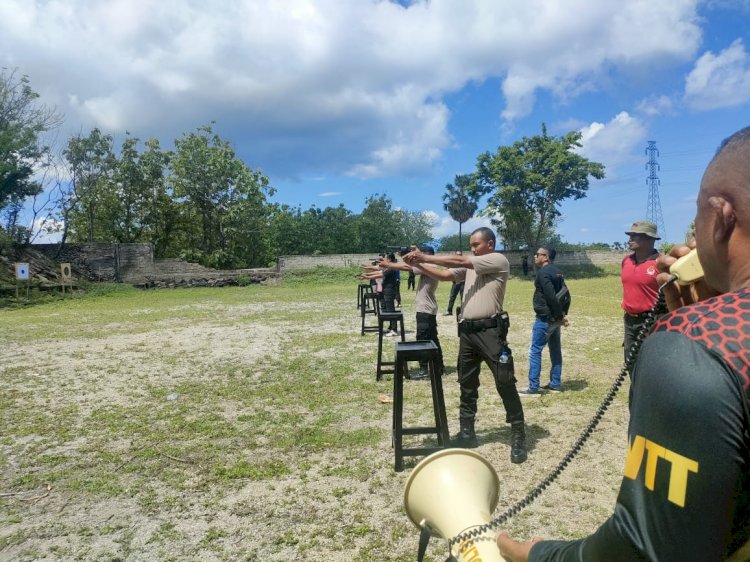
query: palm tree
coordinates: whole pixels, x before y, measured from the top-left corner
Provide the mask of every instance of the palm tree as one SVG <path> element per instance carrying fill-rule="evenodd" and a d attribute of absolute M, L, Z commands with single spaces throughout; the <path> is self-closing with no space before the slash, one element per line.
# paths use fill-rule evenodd
<path fill-rule="evenodd" d="M 443 196 L 444 208 L 450 214 L 451 218 L 459 223 L 459 249 L 462 249 L 462 224 L 471 219 L 478 208 L 477 199 L 471 190 L 471 186 L 474 178 L 473 174 L 455 175 L 454 185 L 450 184 L 446 184 L 446 192 Z"/>

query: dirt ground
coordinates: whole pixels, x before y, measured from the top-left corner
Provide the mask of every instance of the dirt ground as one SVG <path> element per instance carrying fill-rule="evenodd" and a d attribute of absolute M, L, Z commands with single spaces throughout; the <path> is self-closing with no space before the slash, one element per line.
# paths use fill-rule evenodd
<path fill-rule="evenodd" d="M 163 305 L 153 292 L 137 302 L 118 302 L 116 309 L 90 312 L 78 305 L 37 309 L 42 316 L 1 313 L 0 335 L 9 338 L 0 349 L 0 394 L 4 394 L 0 446 L 0 560 L 415 560 L 418 536 L 402 509 L 404 484 L 417 459 L 409 460 L 405 472 L 394 472 L 390 434 L 391 406 L 377 398 L 391 393 L 390 380 L 375 382 L 373 363 L 376 335 L 359 335 L 359 319 L 348 296 L 324 296 L 293 302 L 264 293 L 262 302 L 225 302 L 186 291 L 185 300 Z M 480 453 L 495 467 L 500 479 L 500 501 L 495 516 L 522 498 L 557 465 L 587 423 L 618 371 L 620 325 L 615 316 L 579 316 L 564 337 L 565 392 L 525 401 L 530 459 L 520 466 L 509 462 L 509 430 L 489 373 L 483 371 L 478 426 Z M 504 525 L 516 537 L 574 538 L 588 534 L 611 513 L 624 462 L 627 384 L 575 462 L 534 503 Z M 326 439 L 336 432 L 376 432 L 377 438 L 361 447 L 333 443 L 330 447 L 285 445 L 284 423 L 293 431 L 323 426 L 322 415 L 332 417 Z M 510 341 L 516 356 L 519 387 L 524 385 L 532 316 L 524 311 L 515 315 Z M 405 419 L 428 422 L 431 414 L 426 384 L 409 382 Z M 444 378 L 450 431 L 456 431 L 458 395 L 454 368 Z M 439 317 L 446 357 L 455 356 L 457 345 L 452 318 Z M 428 551 L 432 560 L 445 559 L 445 542 L 434 539 Z M 303 389 L 275 396 L 269 389 L 292 385 L 304 376 Z M 317 298 L 326 298 L 325 314 L 320 318 Z"/>

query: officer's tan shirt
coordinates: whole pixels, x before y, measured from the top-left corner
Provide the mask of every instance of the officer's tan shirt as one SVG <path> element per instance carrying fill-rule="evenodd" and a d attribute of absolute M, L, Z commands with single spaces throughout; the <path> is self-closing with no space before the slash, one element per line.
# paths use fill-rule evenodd
<path fill-rule="evenodd" d="M 428 276 L 422 273 L 422 270 L 418 267 L 412 267 L 414 273 L 419 274 L 420 278 L 416 288 L 415 300 L 416 312 L 437 315 L 438 309 L 436 298 L 436 291 L 439 281 Z M 427 264 L 423 264 L 419 267 L 426 268 L 433 267 Z"/>
<path fill-rule="evenodd" d="M 469 256 L 474 268 L 454 268 L 450 270 L 456 282 L 465 281 L 461 315 L 461 319 L 474 320 L 489 318 L 503 311 L 504 298 L 510 267 L 507 258 L 502 254 L 496 252 L 480 256 Z"/>

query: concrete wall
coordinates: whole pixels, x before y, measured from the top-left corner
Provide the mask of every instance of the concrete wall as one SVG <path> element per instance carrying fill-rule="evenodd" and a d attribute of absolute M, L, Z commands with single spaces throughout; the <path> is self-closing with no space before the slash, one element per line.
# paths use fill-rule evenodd
<path fill-rule="evenodd" d="M 207 268 L 195 263 L 190 263 L 177 258 L 163 259 L 155 259 L 152 244 L 88 243 L 84 244 L 67 244 L 60 250 L 60 244 L 37 244 L 32 247 L 60 263 L 70 262 L 74 276 L 96 281 L 124 282 L 136 285 L 146 284 L 150 286 L 162 283 L 185 283 L 195 287 L 204 281 L 213 285 L 236 280 L 240 277 L 245 277 L 256 283 L 277 276 L 277 271 L 265 269 L 248 269 L 224 271 Z"/>
<path fill-rule="evenodd" d="M 60 263 L 69 262 L 75 275 L 88 279 L 98 281 L 122 282 L 133 283 L 138 282 L 154 273 L 153 245 L 148 244 L 88 243 L 80 244 L 67 244 L 60 249 L 60 244 L 34 244 L 33 248 L 42 252 Z"/>
<path fill-rule="evenodd" d="M 166 278 L 227 277 L 242 275 L 254 277 L 271 273 L 267 270 L 246 270 L 218 271 L 178 259 L 154 259 L 153 246 L 149 244 L 88 243 L 84 244 L 66 244 L 55 261 L 71 263 L 74 275 L 92 280 L 125 282 L 135 284 L 147 282 L 162 277 Z M 318 266 L 341 267 L 355 267 L 362 263 L 369 263 L 378 256 L 376 252 L 365 254 L 348 254 L 305 256 L 283 256 L 278 259 L 277 271 L 281 273 L 297 269 L 310 269 Z M 560 266 L 605 265 L 619 265 L 626 252 L 620 251 L 559 252 L 554 262 Z M 513 269 L 520 269 L 524 252 L 508 250 L 505 254 Z M 37 244 L 32 247 L 51 257 L 56 257 L 59 244 Z M 529 256 L 529 265 L 533 266 L 533 257 Z M 449 253 L 440 251 L 439 255 Z"/>
<path fill-rule="evenodd" d="M 279 271 L 314 268 L 318 266 L 341 267 L 355 266 L 361 263 L 368 263 L 378 256 L 376 252 L 368 254 L 351 254 L 304 256 L 283 256 L 279 258 Z M 558 253 L 555 262 L 559 266 L 572 266 L 591 265 L 595 266 L 612 265 L 619 265 L 627 252 L 619 251 L 598 251 L 562 252 Z M 512 267 L 520 269 L 522 262 L 522 257 L 527 252 L 515 251 L 503 252 L 509 260 Z M 533 267 L 533 257 L 529 255 L 529 265 Z M 447 255 L 451 252 L 438 252 L 438 255 Z"/>
<path fill-rule="evenodd" d="M 117 280 L 122 282 L 131 283 L 136 283 L 141 281 L 146 277 L 154 275 L 154 257 L 153 246 L 150 244 L 113 244 L 114 251 L 117 265 Z"/>

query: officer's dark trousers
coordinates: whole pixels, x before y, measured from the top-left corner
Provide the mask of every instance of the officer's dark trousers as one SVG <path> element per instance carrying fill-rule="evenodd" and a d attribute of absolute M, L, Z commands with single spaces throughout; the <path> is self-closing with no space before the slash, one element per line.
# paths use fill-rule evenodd
<path fill-rule="evenodd" d="M 464 331 L 460 333 L 459 363 L 460 405 L 459 417 L 463 420 L 474 420 L 477 411 L 478 389 L 480 385 L 479 376 L 482 362 L 486 363 L 493 374 L 497 390 L 503 402 L 506 412 L 506 422 L 510 423 L 524 421 L 523 407 L 515 385 L 516 381 L 511 363 L 510 368 L 500 366 L 498 361 L 502 344 L 501 327 L 495 327 L 476 332 L 468 332 Z"/>

